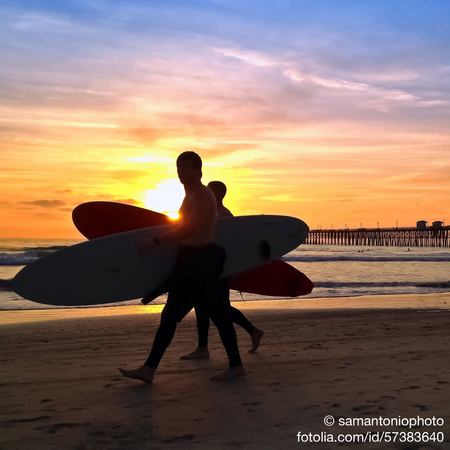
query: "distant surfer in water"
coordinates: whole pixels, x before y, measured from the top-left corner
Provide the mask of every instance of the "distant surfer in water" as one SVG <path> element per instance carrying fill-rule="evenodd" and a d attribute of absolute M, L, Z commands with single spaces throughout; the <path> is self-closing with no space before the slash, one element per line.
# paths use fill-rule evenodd
<path fill-rule="evenodd" d="M 214 243 L 217 212 L 216 200 L 211 190 L 201 183 L 202 171 L 202 162 L 200 156 L 193 152 L 184 152 L 177 159 L 177 170 L 180 181 L 184 186 L 186 194 L 181 207 L 182 217 L 181 225 L 175 229 L 155 237 L 143 240 L 138 247 L 138 251 L 142 254 L 158 246 L 170 243 L 181 243 L 171 280 L 167 302 L 161 314 L 161 322 L 155 337 L 153 345 L 147 361 L 140 368 L 133 370 L 119 369 L 124 376 L 149 383 L 153 381 L 155 372 L 165 351 L 172 341 L 177 325 L 193 307 L 206 312 L 218 329 L 229 360 L 229 368 L 222 373 L 211 378 L 213 380 L 228 380 L 244 375 L 245 371 L 240 358 L 236 335 L 229 313 L 229 305 L 221 293 L 220 276 L 226 256 L 224 250 Z"/>
<path fill-rule="evenodd" d="M 226 299 L 230 309 L 229 314 L 232 321 L 240 326 L 248 332 L 252 340 L 252 348 L 248 351 L 251 353 L 256 351 L 259 346 L 262 337 L 264 333 L 262 330 L 256 328 L 244 315 L 241 311 L 231 306 L 229 296 L 230 293 L 227 279 L 220 279 L 221 289 L 221 295 Z M 195 351 L 181 357 L 181 359 L 201 359 L 209 357 L 208 342 L 209 322 L 209 317 L 207 311 L 195 308 L 198 332 L 198 346 Z M 217 217 L 232 217 L 233 215 L 230 210 L 223 205 L 223 200 L 227 191 L 226 185 L 219 181 L 211 181 L 208 186 L 214 194 L 217 204 Z"/>

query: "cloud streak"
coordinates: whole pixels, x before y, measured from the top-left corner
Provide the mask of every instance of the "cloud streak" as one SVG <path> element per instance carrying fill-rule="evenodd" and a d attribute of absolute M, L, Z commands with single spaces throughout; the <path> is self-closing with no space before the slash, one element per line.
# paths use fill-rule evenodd
<path fill-rule="evenodd" d="M 38 200 L 34 201 L 23 201 L 18 203 L 21 204 L 31 206 L 36 206 L 51 209 L 60 208 L 60 207 L 65 205 L 67 203 L 66 202 L 59 200 Z"/>
<path fill-rule="evenodd" d="M 308 222 L 349 222 L 364 211 L 364 221 L 402 210 L 414 223 L 413 213 L 403 208 L 400 197 L 406 193 L 434 192 L 430 203 L 440 216 L 446 202 L 442 193 L 449 187 L 444 177 L 449 165 L 450 63 L 447 20 L 450 4 L 435 0 L 423 4 L 404 0 L 375 2 L 290 0 L 279 2 L 205 1 L 201 0 L 150 2 L 138 0 L 8 2 L 0 6 L 0 104 L 0 140 L 2 159 L 2 187 L 0 209 L 11 211 L 10 198 L 16 202 L 14 224 L 27 224 L 26 211 L 61 211 L 84 201 L 120 199 L 140 204 L 147 190 L 156 189 L 160 182 L 175 175 L 174 159 L 184 149 L 199 152 L 205 161 L 204 180 L 223 179 L 229 187 L 228 200 L 237 214 L 272 212 L 301 216 Z M 71 233 L 69 220 L 58 226 Z M 40 229 L 51 229 L 42 218 Z"/>
<path fill-rule="evenodd" d="M 278 61 L 268 55 L 234 49 L 220 48 L 215 48 L 214 50 L 228 57 L 234 58 L 247 63 L 256 67 L 277 69 L 286 77 L 294 82 L 310 84 L 323 87 L 337 91 L 352 91 L 369 95 L 380 100 L 407 102 L 416 106 L 439 105 L 449 104 L 447 100 L 421 100 L 418 96 L 399 89 L 388 89 L 366 83 L 332 78 L 327 78 L 312 74 L 301 70 L 295 61 Z"/>

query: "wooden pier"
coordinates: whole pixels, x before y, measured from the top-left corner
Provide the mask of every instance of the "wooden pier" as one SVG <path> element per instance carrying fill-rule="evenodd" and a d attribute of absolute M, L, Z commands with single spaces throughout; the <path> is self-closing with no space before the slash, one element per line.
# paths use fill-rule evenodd
<path fill-rule="evenodd" d="M 450 226 L 446 227 L 436 228 L 428 227 L 425 229 L 419 229 L 415 227 L 407 228 L 381 228 L 371 229 L 367 228 L 351 229 L 320 229 L 310 230 L 306 244 L 329 245 L 344 245 L 367 246 L 392 246 L 415 247 L 450 247 Z"/>

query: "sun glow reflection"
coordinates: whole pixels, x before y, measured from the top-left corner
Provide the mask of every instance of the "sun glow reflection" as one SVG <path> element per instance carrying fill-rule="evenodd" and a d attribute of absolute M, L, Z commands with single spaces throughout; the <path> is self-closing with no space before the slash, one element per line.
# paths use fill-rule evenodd
<path fill-rule="evenodd" d="M 166 214 L 173 220 L 177 220 L 179 218 L 178 211 L 185 195 L 184 189 L 177 178 L 170 178 L 159 183 L 156 190 L 146 190 L 146 197 L 144 201 L 146 208 Z"/>
<path fill-rule="evenodd" d="M 166 212 L 166 214 L 171 220 L 175 221 L 179 219 L 179 214 L 178 212 L 170 211 L 168 212 Z"/>

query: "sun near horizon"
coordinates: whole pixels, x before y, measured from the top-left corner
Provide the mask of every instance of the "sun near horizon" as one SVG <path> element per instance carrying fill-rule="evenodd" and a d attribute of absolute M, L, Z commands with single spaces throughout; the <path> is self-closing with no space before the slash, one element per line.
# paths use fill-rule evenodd
<path fill-rule="evenodd" d="M 9 2 L 1 6 L 3 48 L 0 72 L 3 88 L 0 94 L 0 237 L 81 238 L 71 220 L 71 211 L 79 204 L 91 201 L 114 201 L 174 214 L 180 207 L 182 195 L 176 176 L 175 159 L 182 151 L 193 150 L 203 158 L 203 182 L 222 180 L 229 188 L 224 203 L 235 215 L 272 214 L 296 216 L 313 228 L 410 227 L 420 220 L 442 221 L 449 217 L 450 164 L 448 120 L 450 111 L 447 19 L 450 9 L 448 2 L 377 2 L 377 6 L 345 0 L 324 5 L 315 2 L 246 2 L 220 6 L 202 0 L 188 6 L 118 1 L 113 4 L 79 1 L 75 10 L 64 2 Z"/>
<path fill-rule="evenodd" d="M 180 217 L 178 212 L 176 211 L 169 211 L 165 212 L 162 213 L 166 214 L 171 220 L 176 221 L 180 218 L 178 217 Z"/>
<path fill-rule="evenodd" d="M 181 206 L 185 194 L 183 186 L 182 186 L 177 178 L 170 178 L 160 182 L 154 190 L 146 190 L 144 204 L 146 208 L 151 210 L 165 214 L 172 220 L 175 221 L 179 219 L 179 215 L 178 212 Z"/>
<path fill-rule="evenodd" d="M 237 154 L 222 156 L 220 165 L 209 159 L 210 164 L 203 167 L 203 182 L 223 180 L 229 189 L 223 203 L 236 215 L 267 214 L 291 215 L 304 220 L 311 229 L 324 228 L 377 228 L 405 227 L 414 226 L 418 220 L 445 221 L 445 214 L 448 210 L 438 191 L 432 192 L 435 196 L 430 197 L 430 191 L 398 179 L 394 175 L 382 178 L 383 184 L 377 179 L 380 175 L 374 160 L 370 174 L 364 170 L 352 172 L 356 164 L 334 155 L 332 161 L 297 158 L 289 162 L 272 159 L 257 162 L 245 161 Z M 0 205 L 0 237 L 37 238 L 83 238 L 72 223 L 71 212 L 79 204 L 90 201 L 111 201 L 129 204 L 166 214 L 173 220 L 177 220 L 180 206 L 184 197 L 184 190 L 176 175 L 174 160 L 161 163 L 120 161 L 103 158 L 104 170 L 96 172 L 88 167 L 84 170 L 61 158 L 57 166 L 43 179 L 28 176 L 19 185 L 29 184 L 25 191 L 11 181 L 5 192 L 9 196 Z M 54 165 L 53 161 L 47 159 L 47 165 Z M 327 173 L 327 181 L 320 172 Z M 174 152 L 167 152 L 173 157 Z M 351 168 L 344 169 L 345 164 Z"/>

